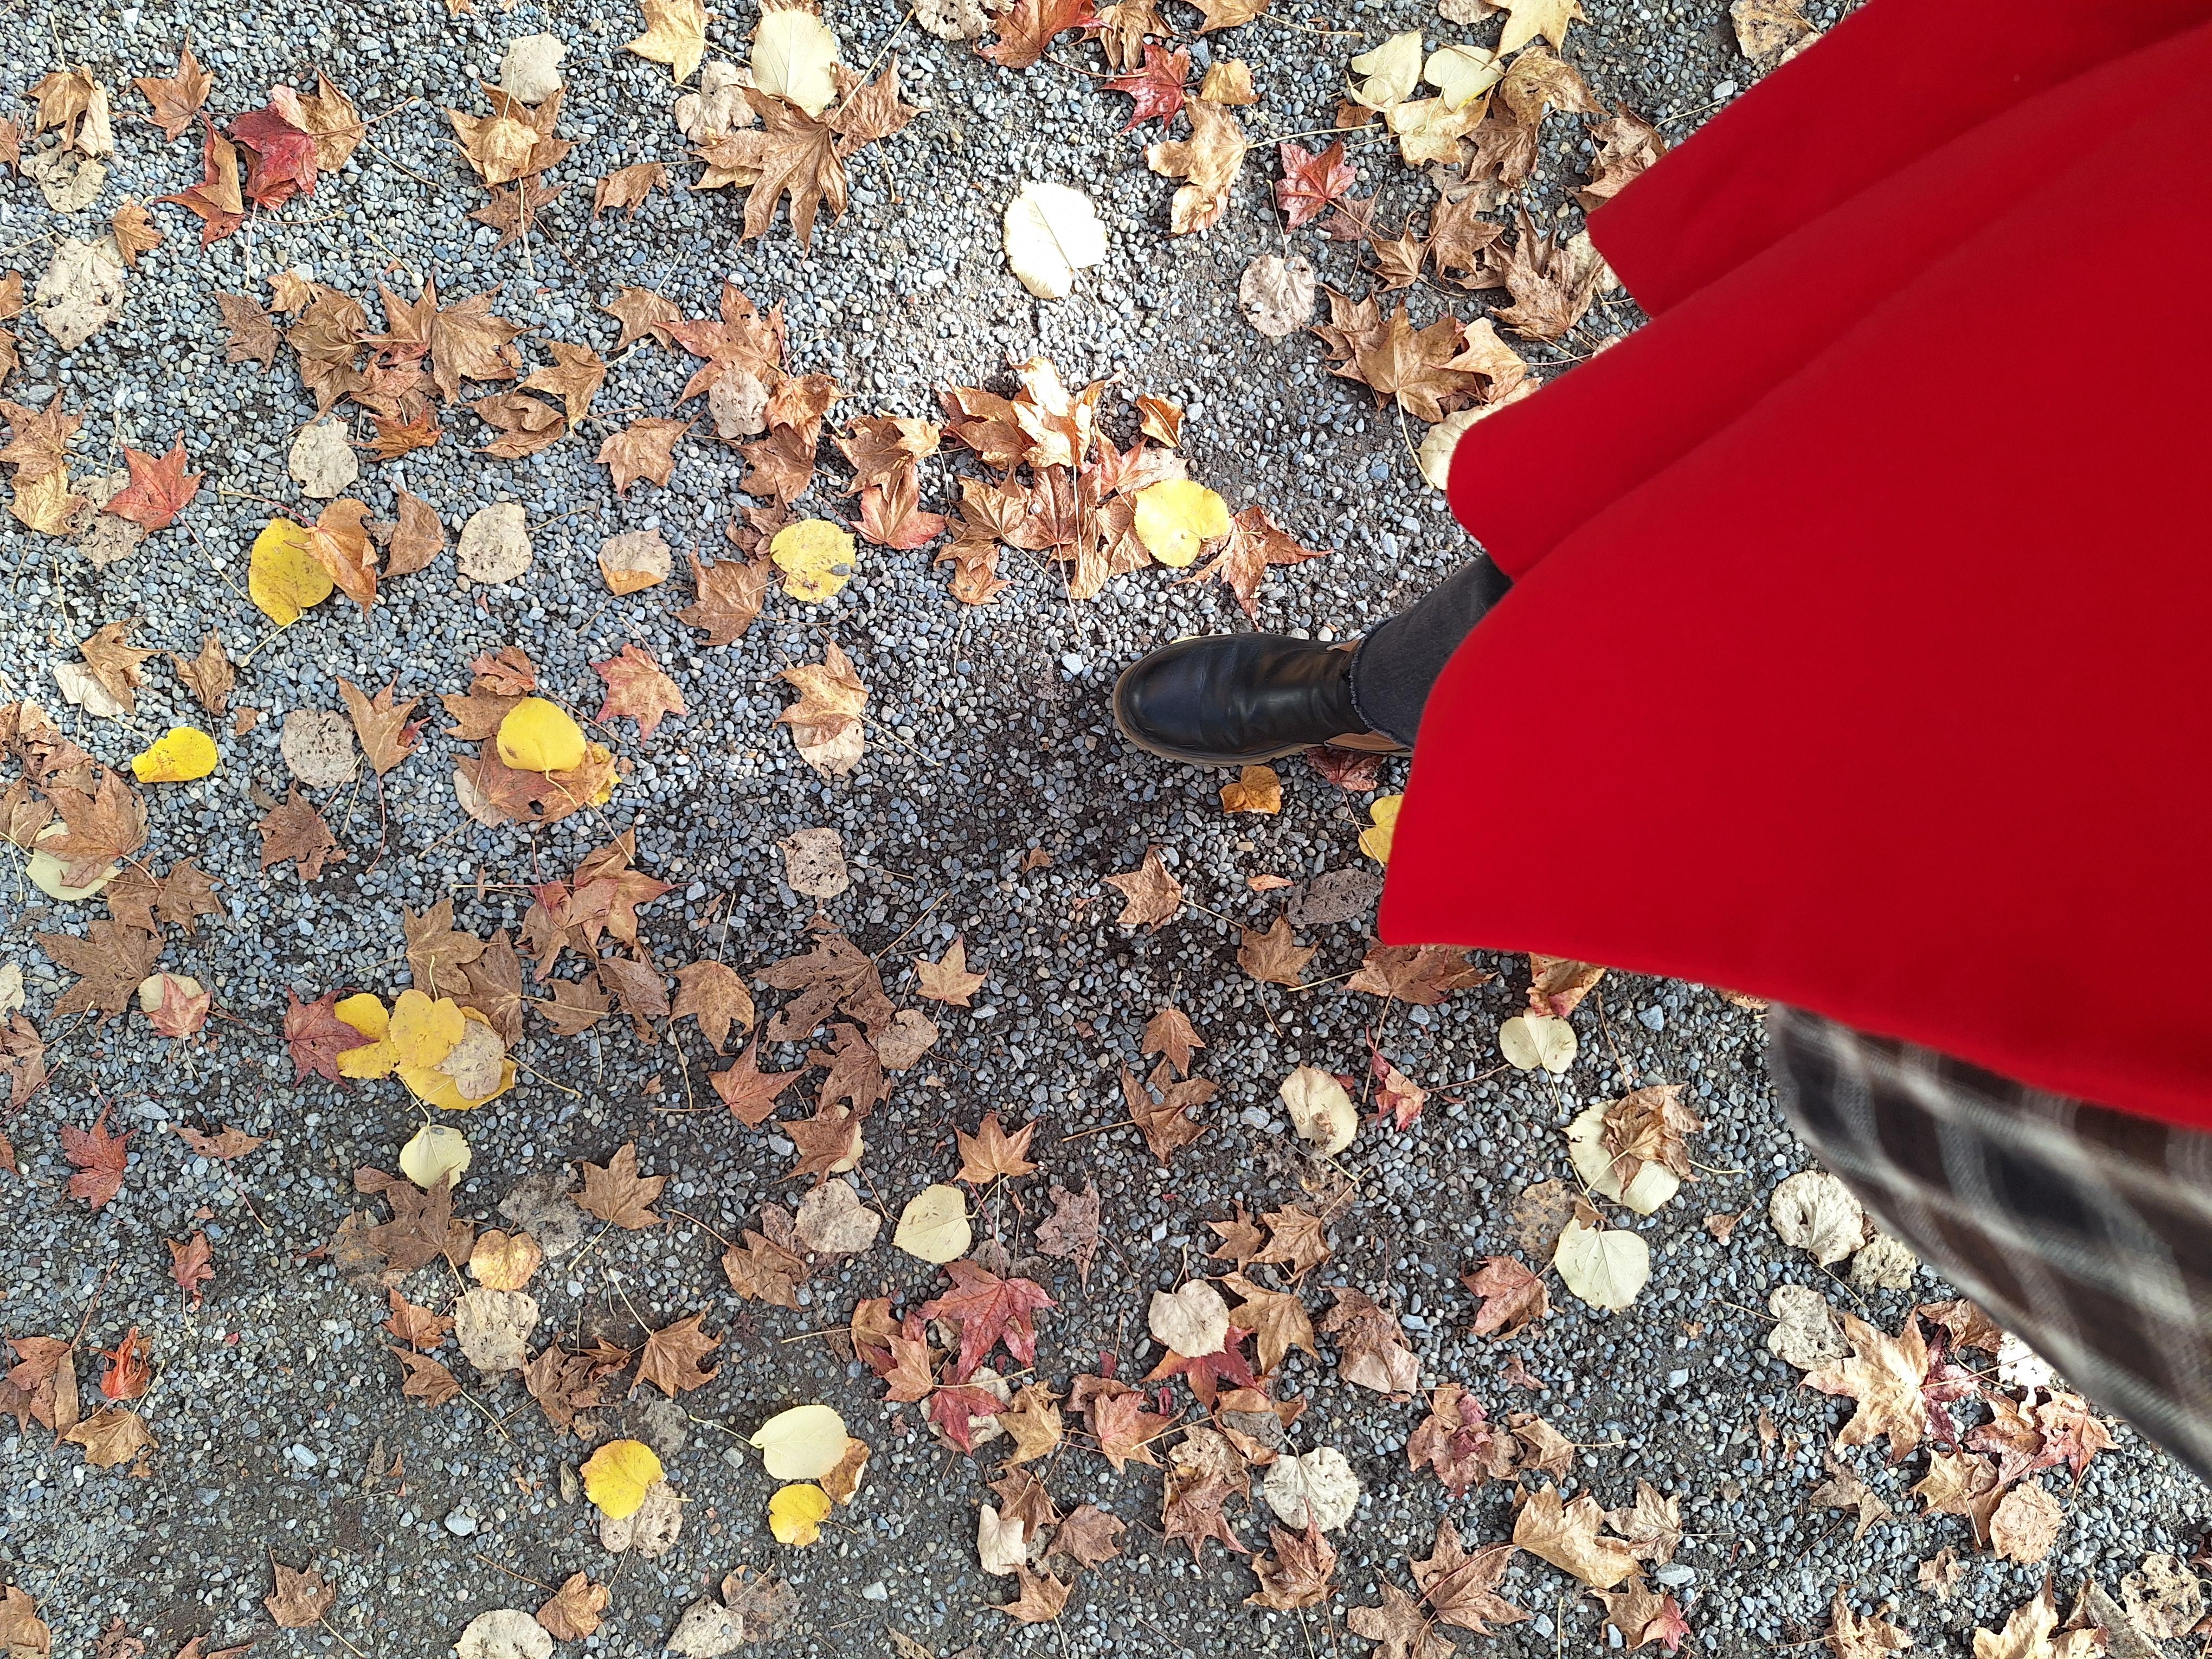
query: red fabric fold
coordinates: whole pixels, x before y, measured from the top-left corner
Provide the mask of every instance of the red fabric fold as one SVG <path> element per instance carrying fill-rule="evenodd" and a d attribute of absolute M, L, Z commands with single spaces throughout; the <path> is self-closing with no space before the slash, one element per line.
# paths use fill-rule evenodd
<path fill-rule="evenodd" d="M 2027 1082 L 2193 1127 L 2212 1127 L 2212 884 L 2204 875 L 2212 712 L 2205 672 L 2212 595 L 2196 485 L 2212 447 L 2212 316 L 2190 299 L 2212 275 L 2212 167 L 2198 141 L 2206 36 L 2185 34 L 2009 104 L 1996 120 L 1952 121 L 1939 154 L 1893 165 L 1871 185 L 1753 252 L 1638 337 L 1472 430 L 1454 469 L 1513 465 L 1516 493 L 1583 494 L 1533 545 L 1516 588 L 1468 639 L 1430 700 L 1385 890 L 1385 939 L 1538 951 L 1741 988 L 1953 1053 Z M 1882 0 L 1744 100 L 1823 111 L 1874 89 L 1848 44 L 1935 9 L 1915 0 Z M 2008 9 L 2007 27 L 2067 45 L 2076 19 L 2040 1 Z M 1787 111 L 1735 123 L 1744 135 L 1791 125 Z M 1945 48 L 1969 58 L 1990 43 L 1967 31 Z M 1625 206 L 1678 162 L 1673 157 L 1620 198 Z M 1954 83 L 1916 63 L 1908 85 Z M 1644 441 L 1679 409 L 1682 431 Z"/>

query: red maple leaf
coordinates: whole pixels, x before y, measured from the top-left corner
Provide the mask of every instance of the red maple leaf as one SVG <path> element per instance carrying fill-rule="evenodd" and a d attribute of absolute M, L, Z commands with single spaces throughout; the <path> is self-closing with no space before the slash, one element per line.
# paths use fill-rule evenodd
<path fill-rule="evenodd" d="M 124 1182 L 127 1145 L 134 1131 L 126 1131 L 119 1135 L 110 1135 L 106 1127 L 111 1108 L 104 1106 L 94 1126 L 86 1131 L 64 1125 L 58 1133 L 64 1158 L 81 1172 L 72 1176 L 66 1188 L 70 1195 L 82 1200 L 95 1211 L 116 1196 Z"/>
<path fill-rule="evenodd" d="M 138 524 L 149 532 L 166 529 L 194 496 L 204 474 L 185 474 L 186 458 L 180 434 L 173 441 L 171 451 L 158 459 L 125 446 L 123 453 L 130 470 L 131 483 L 109 501 L 104 511 Z"/>
<path fill-rule="evenodd" d="M 287 988 L 289 1006 L 285 1016 L 284 1037 L 295 1066 L 295 1084 L 313 1073 L 338 1084 L 346 1081 L 337 1068 L 337 1055 L 351 1049 L 369 1045 L 371 1039 L 337 1018 L 332 1012 L 338 994 L 332 990 L 312 1002 L 303 1003 Z"/>
<path fill-rule="evenodd" d="M 926 1319 L 942 1317 L 961 1328 L 961 1347 L 953 1375 L 956 1381 L 965 1380 L 995 1345 L 1002 1340 L 1008 1353 L 1024 1367 L 1034 1364 L 1036 1336 L 1031 1313 L 1057 1305 L 1035 1282 L 1024 1279 L 1001 1279 L 965 1260 L 955 1260 L 945 1267 L 955 1282 L 955 1290 L 923 1305 L 919 1313 Z"/>
<path fill-rule="evenodd" d="M 134 1325 L 112 1350 L 101 1352 L 100 1357 L 108 1362 L 100 1379 L 100 1389 L 111 1401 L 138 1399 L 146 1393 L 152 1382 L 152 1369 L 147 1358 L 138 1328 Z"/>
<path fill-rule="evenodd" d="M 1340 139 L 1316 155 L 1291 142 L 1282 142 L 1278 150 L 1285 177 L 1276 184 L 1276 199 L 1285 216 L 1287 228 L 1295 229 L 1313 219 L 1347 191 L 1357 180 L 1356 170 L 1345 161 L 1344 145 Z"/>
<path fill-rule="evenodd" d="M 1144 44 L 1144 67 L 1136 72 L 1109 79 L 1105 84 L 1107 90 L 1126 93 L 1134 100 L 1130 119 L 1121 131 L 1126 131 L 1156 116 L 1166 127 L 1183 107 L 1190 63 L 1187 51 L 1170 52 L 1147 40 Z"/>
<path fill-rule="evenodd" d="M 1640 1644 L 1662 1643 L 1669 1655 L 1678 1653 L 1682 1643 L 1693 1633 L 1675 1599 L 1670 1594 L 1662 1597 L 1660 1612 L 1646 1623 L 1640 1635 Z"/>
<path fill-rule="evenodd" d="M 159 202 L 180 205 L 204 221 L 201 238 L 203 249 L 235 232 L 245 221 L 235 148 L 203 113 L 200 118 L 204 128 L 203 181 L 181 191 L 155 198 Z"/>
<path fill-rule="evenodd" d="M 262 208 L 275 209 L 295 193 L 313 193 L 317 180 L 313 135 L 293 124 L 272 105 L 238 117 L 231 125 L 231 136 L 252 152 L 244 189 L 246 198 Z"/>
<path fill-rule="evenodd" d="M 929 1416 L 963 1451 L 972 1452 L 974 1449 L 970 1426 L 971 1419 L 979 1416 L 995 1416 L 1007 1408 L 996 1396 L 981 1388 L 951 1386 L 939 1389 L 931 1395 L 927 1409 Z"/>
<path fill-rule="evenodd" d="M 1195 1358 L 1185 1357 L 1170 1351 L 1145 1381 L 1152 1382 L 1182 1375 L 1202 1404 L 1212 1410 L 1220 1385 L 1225 1383 L 1232 1388 L 1254 1389 L 1260 1387 L 1248 1358 L 1241 1352 L 1241 1344 L 1254 1334 L 1253 1329 L 1231 1324 L 1223 1348 L 1213 1354 Z M 1164 1397 L 1159 1406 L 1164 1415 L 1171 1412 L 1171 1401 Z"/>

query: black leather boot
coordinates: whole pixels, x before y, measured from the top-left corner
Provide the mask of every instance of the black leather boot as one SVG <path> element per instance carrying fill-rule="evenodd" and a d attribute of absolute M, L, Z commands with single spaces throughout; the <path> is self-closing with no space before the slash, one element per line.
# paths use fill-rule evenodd
<path fill-rule="evenodd" d="M 1354 709 L 1348 679 L 1352 652 L 1292 637 L 1241 634 L 1181 640 L 1148 653 L 1122 673 L 1113 694 L 1115 720 L 1122 733 L 1139 748 L 1169 759 L 1204 766 L 1240 765 L 1269 760 L 1322 743 L 1397 754 L 1405 750 L 1391 738 L 1367 730 Z"/>

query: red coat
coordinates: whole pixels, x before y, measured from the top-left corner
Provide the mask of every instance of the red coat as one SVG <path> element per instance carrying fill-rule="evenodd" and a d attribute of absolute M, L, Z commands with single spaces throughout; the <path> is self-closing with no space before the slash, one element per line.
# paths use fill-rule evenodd
<path fill-rule="evenodd" d="M 1472 428 L 1453 460 L 1453 509 L 1516 584 L 1454 659 L 1428 705 L 1384 891 L 1384 939 L 1541 951 L 1742 989 L 1950 1052 L 2020 1079 L 2171 1121 L 2212 1128 L 2212 0 L 1874 0 L 1594 216 L 1594 238 L 1654 320 L 1627 341 Z"/>

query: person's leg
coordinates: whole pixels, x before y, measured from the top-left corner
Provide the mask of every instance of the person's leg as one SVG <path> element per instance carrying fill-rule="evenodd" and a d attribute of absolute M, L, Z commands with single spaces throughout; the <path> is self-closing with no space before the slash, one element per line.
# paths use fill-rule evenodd
<path fill-rule="evenodd" d="M 1350 677 L 1354 708 L 1366 726 L 1410 748 L 1415 740 L 1428 695 L 1461 642 L 1510 586 L 1510 580 L 1487 556 L 1477 556 L 1412 606 L 1384 622 L 1359 641 Z"/>
<path fill-rule="evenodd" d="M 1419 600 L 1349 647 L 1278 635 L 1243 634 L 1181 640 L 1149 653 L 1121 674 L 1114 691 L 1115 715 L 1121 732 L 1137 746 L 1164 757 L 1197 764 L 1225 765 L 1261 762 L 1322 743 L 1382 750 L 1411 748 L 1430 690 L 1458 645 L 1510 584 L 1489 558 L 1477 556 Z"/>
<path fill-rule="evenodd" d="M 1860 1032 L 1799 1010 L 1778 1007 L 1769 1012 L 1769 1065 L 1792 1127 L 1878 1220 L 2051 1365 L 2094 1406 L 2120 1416 L 2205 1479 L 2212 1476 L 2212 1137 L 2027 1087 L 1947 1055 Z"/>

